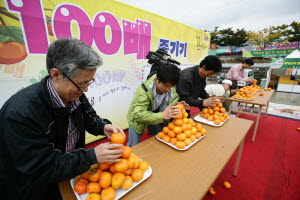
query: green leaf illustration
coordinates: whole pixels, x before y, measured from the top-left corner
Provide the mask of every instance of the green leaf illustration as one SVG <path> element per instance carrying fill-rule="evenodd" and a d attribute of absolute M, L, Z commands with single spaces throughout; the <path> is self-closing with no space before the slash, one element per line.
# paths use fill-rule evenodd
<path fill-rule="evenodd" d="M 3 26 L 1 27 L 0 28 L 0 41 L 3 42 L 16 41 L 20 43 L 24 44 L 24 41 L 22 32 L 21 28 L 13 26 Z"/>

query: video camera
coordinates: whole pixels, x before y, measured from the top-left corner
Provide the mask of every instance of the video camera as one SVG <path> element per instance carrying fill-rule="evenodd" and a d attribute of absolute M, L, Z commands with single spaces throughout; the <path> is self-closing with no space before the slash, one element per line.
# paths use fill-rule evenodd
<path fill-rule="evenodd" d="M 171 63 L 179 65 L 181 64 L 179 62 L 175 60 L 170 58 L 170 57 L 165 59 L 164 57 L 163 59 L 163 55 L 170 56 L 164 49 L 159 49 L 155 52 L 149 51 L 146 57 L 148 59 L 148 63 L 151 64 L 157 64 L 161 63 L 165 64 L 167 63 Z"/>

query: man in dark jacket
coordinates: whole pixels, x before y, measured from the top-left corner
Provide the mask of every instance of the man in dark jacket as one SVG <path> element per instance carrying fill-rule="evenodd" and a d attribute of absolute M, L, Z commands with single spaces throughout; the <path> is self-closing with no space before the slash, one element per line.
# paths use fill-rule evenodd
<path fill-rule="evenodd" d="M 198 65 L 182 70 L 180 75 L 180 79 L 176 87 L 178 94 L 180 98 L 180 101 L 184 101 L 191 106 L 197 107 L 201 110 L 203 107 L 207 107 L 216 105 L 220 101 L 214 100 L 220 97 L 210 97 L 205 90 L 206 82 L 206 78 L 209 77 L 215 73 L 221 71 L 222 67 L 220 59 L 215 56 L 207 56 L 201 61 L 200 65 Z"/>
<path fill-rule="evenodd" d="M 87 171 L 91 165 L 100 162 L 118 162 L 122 151 L 118 148 L 122 144 L 103 143 L 92 149 L 84 149 L 85 143 L 85 131 L 95 135 L 105 135 L 110 138 L 111 134 L 115 132 L 123 132 L 119 127 L 112 125 L 110 121 L 99 117 L 88 101 L 84 93 L 92 82 L 98 66 L 102 65 L 102 60 L 91 47 L 76 39 L 69 38 L 54 41 L 50 46 L 47 55 L 47 68 L 49 75 L 40 82 L 23 89 L 11 97 L 3 106 L 0 111 L 0 194 L 2 198 L 11 200 L 18 199 L 27 200 L 44 199 L 55 200 L 61 198 L 57 185 L 58 182 L 70 179 Z"/>

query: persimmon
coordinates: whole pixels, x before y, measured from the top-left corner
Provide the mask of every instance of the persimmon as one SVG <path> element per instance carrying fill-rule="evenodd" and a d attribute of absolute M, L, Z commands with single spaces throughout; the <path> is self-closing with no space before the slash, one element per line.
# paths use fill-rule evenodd
<path fill-rule="evenodd" d="M 173 129 L 174 133 L 178 134 L 182 133 L 182 128 L 179 126 L 175 126 Z"/>
<path fill-rule="evenodd" d="M 199 132 L 198 131 L 195 135 L 196 139 L 202 138 L 201 137 L 201 133 Z"/>
<path fill-rule="evenodd" d="M 101 170 L 105 170 L 109 169 L 110 165 L 110 164 L 106 162 L 104 163 L 98 163 L 98 168 Z"/>
<path fill-rule="evenodd" d="M 89 170 L 82 174 L 81 177 L 87 179 L 89 179 L 90 169 Z"/>
<path fill-rule="evenodd" d="M 121 185 L 121 189 L 126 190 L 127 190 L 132 187 L 133 183 L 133 180 L 131 176 L 125 176 L 125 180 L 122 186 Z"/>
<path fill-rule="evenodd" d="M 110 172 L 104 172 L 100 175 L 99 184 L 101 188 L 107 188 L 109 187 L 111 183 L 112 175 Z"/>
<path fill-rule="evenodd" d="M 196 136 L 195 135 L 191 135 L 190 138 L 191 142 L 194 142 L 196 140 Z"/>
<path fill-rule="evenodd" d="M 205 109 L 202 109 L 202 113 L 205 113 L 203 114 L 208 113 L 208 109 L 207 108 L 203 108 Z"/>
<path fill-rule="evenodd" d="M 176 147 L 179 149 L 184 149 L 185 147 L 185 143 L 182 141 L 177 141 L 176 143 Z"/>
<path fill-rule="evenodd" d="M 91 193 L 91 195 L 90 193 L 86 199 L 87 200 L 101 200 L 101 195 L 97 193 Z"/>
<path fill-rule="evenodd" d="M 188 117 L 188 113 L 186 112 L 184 113 L 183 114 L 183 118 L 187 118 Z"/>
<path fill-rule="evenodd" d="M 178 109 L 183 110 L 184 108 L 185 107 L 181 104 L 180 103 L 176 104 L 177 108 Z"/>
<path fill-rule="evenodd" d="M 147 161 L 141 161 L 140 164 L 139 169 L 143 169 L 141 170 L 146 171 L 147 170 L 149 165 Z"/>
<path fill-rule="evenodd" d="M 140 160 L 139 156 L 135 155 L 133 155 L 134 159 L 134 164 L 133 168 L 135 169 L 139 167 L 141 161 Z"/>
<path fill-rule="evenodd" d="M 180 119 L 175 119 L 173 122 L 174 124 L 178 126 L 182 126 L 183 125 L 183 121 Z"/>
<path fill-rule="evenodd" d="M 171 138 L 175 137 L 176 135 L 173 130 L 171 130 L 168 132 L 168 136 Z"/>
<path fill-rule="evenodd" d="M 183 133 L 181 133 L 176 136 L 177 140 L 184 141 L 186 139 L 186 135 Z"/>
<path fill-rule="evenodd" d="M 221 124 L 221 120 L 220 119 L 216 119 L 215 118 L 214 123 L 217 125 Z"/>
<path fill-rule="evenodd" d="M 101 174 L 102 172 L 103 171 L 97 168 L 92 168 L 90 173 L 89 176 L 89 180 L 93 182 L 98 182 Z"/>
<path fill-rule="evenodd" d="M 121 173 L 125 172 L 128 168 L 128 163 L 127 159 L 120 159 L 120 161 L 115 163 L 114 166 L 115 171 L 117 172 L 121 172 Z"/>
<path fill-rule="evenodd" d="M 188 123 L 188 117 L 187 119 L 186 117 L 182 119 L 183 123 L 186 124 Z"/>
<path fill-rule="evenodd" d="M 211 109 L 208 109 L 208 113 L 211 114 L 215 113 L 214 112 L 213 109 L 209 108 Z"/>
<path fill-rule="evenodd" d="M 116 132 L 118 133 L 114 133 L 111 135 L 111 139 L 112 143 L 121 144 L 123 144 L 125 142 L 126 138 L 125 134 L 121 133 L 122 132 Z"/>
<path fill-rule="evenodd" d="M 190 138 L 191 134 L 192 136 L 192 131 L 188 130 L 184 131 L 183 134 L 185 134 L 187 138 Z"/>
<path fill-rule="evenodd" d="M 119 189 L 123 184 L 125 180 L 125 175 L 122 173 L 117 173 L 113 174 L 111 182 L 111 186 L 115 189 Z"/>
<path fill-rule="evenodd" d="M 223 184 L 226 189 L 227 189 L 231 188 L 231 184 L 228 182 L 224 182 Z"/>
<path fill-rule="evenodd" d="M 167 127 L 163 127 L 162 133 L 163 132 L 166 134 L 171 130 Z"/>
<path fill-rule="evenodd" d="M 128 168 L 130 169 L 134 167 L 135 161 L 135 157 L 133 155 L 129 155 L 131 156 L 127 159 L 128 164 Z"/>
<path fill-rule="evenodd" d="M 182 113 L 175 114 L 176 117 L 173 119 L 182 119 L 183 117 Z"/>
<path fill-rule="evenodd" d="M 214 117 L 212 116 L 208 116 L 207 119 L 209 121 L 213 121 L 214 119 Z"/>
<path fill-rule="evenodd" d="M 76 183 L 75 181 L 74 187 L 74 191 L 78 193 L 79 194 L 85 194 L 87 191 L 87 184 L 81 181 L 82 182 L 77 181 Z"/>
<path fill-rule="evenodd" d="M 191 132 L 193 134 L 195 134 L 197 132 L 197 128 L 196 127 L 192 127 Z"/>
<path fill-rule="evenodd" d="M 101 188 L 98 182 L 90 182 L 87 186 L 87 192 L 90 193 L 100 193 L 101 192 Z"/>
<path fill-rule="evenodd" d="M 172 138 L 171 138 L 170 142 L 174 145 L 176 145 L 177 140 L 178 141 L 176 137 Z"/>
<path fill-rule="evenodd" d="M 202 128 L 200 132 L 202 134 L 200 135 L 205 135 L 206 131 L 206 129 Z"/>
<path fill-rule="evenodd" d="M 222 102 L 221 104 L 220 102 L 217 106 L 217 107 L 222 108 L 223 106 Z"/>
<path fill-rule="evenodd" d="M 195 127 L 196 127 L 197 131 L 201 131 L 202 127 L 203 126 L 199 123 L 197 123 Z"/>
<path fill-rule="evenodd" d="M 130 147 L 128 146 L 123 146 L 119 148 L 119 149 L 123 150 L 122 151 L 121 157 L 124 158 L 129 158 L 129 157 L 132 153 L 132 151 Z"/>
<path fill-rule="evenodd" d="M 259 96 L 263 96 L 265 94 L 263 93 L 259 93 Z"/>
<path fill-rule="evenodd" d="M 170 138 L 171 139 L 169 135 L 164 135 L 162 138 L 162 140 L 166 142 L 166 143 L 170 142 Z"/>
<path fill-rule="evenodd" d="M 188 124 L 184 123 L 181 127 L 183 132 L 187 130 L 188 130 Z"/>
<path fill-rule="evenodd" d="M 165 134 L 164 132 L 159 132 L 157 135 L 158 138 L 162 138 Z"/>
<path fill-rule="evenodd" d="M 123 173 L 126 175 L 131 175 L 131 174 L 133 170 L 132 169 L 128 169 Z"/>
<path fill-rule="evenodd" d="M 133 181 L 138 182 L 142 180 L 144 175 L 144 171 L 141 169 L 134 169 L 131 175 L 131 176 L 133 180 Z"/>
<path fill-rule="evenodd" d="M 225 108 L 221 107 L 223 108 L 220 108 L 220 112 L 223 113 L 227 112 L 226 111 Z"/>
<path fill-rule="evenodd" d="M 76 181 L 80 182 L 84 182 L 82 183 L 88 184 L 89 183 L 88 180 L 87 180 L 83 178 L 80 178 Z"/>
<path fill-rule="evenodd" d="M 209 192 L 211 195 L 215 195 L 216 193 L 216 189 L 214 187 L 210 187 Z"/>
<path fill-rule="evenodd" d="M 112 187 L 108 187 L 110 188 L 106 188 L 102 190 L 101 195 L 101 199 L 104 200 L 114 200 L 116 196 L 116 190 Z"/>
<path fill-rule="evenodd" d="M 184 141 L 184 142 L 186 145 L 186 146 L 190 145 L 192 141 L 191 140 L 190 138 L 186 138 Z"/>
<path fill-rule="evenodd" d="M 175 123 L 170 122 L 168 125 L 168 127 L 171 131 L 173 129 L 175 125 L 173 124 Z"/>

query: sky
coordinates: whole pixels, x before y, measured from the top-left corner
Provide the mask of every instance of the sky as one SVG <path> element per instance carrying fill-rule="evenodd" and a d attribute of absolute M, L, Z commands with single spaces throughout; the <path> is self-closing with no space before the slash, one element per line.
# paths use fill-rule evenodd
<path fill-rule="evenodd" d="M 300 0 L 175 0 L 118 0 L 118 1 L 137 7 L 168 18 L 182 23 L 198 29 L 210 31 L 214 29 L 217 25 L 221 29 L 233 27 L 235 29 L 239 29 L 244 28 L 248 31 L 257 31 L 270 26 L 276 26 L 284 24 L 289 24 L 294 21 L 300 22 Z"/>

